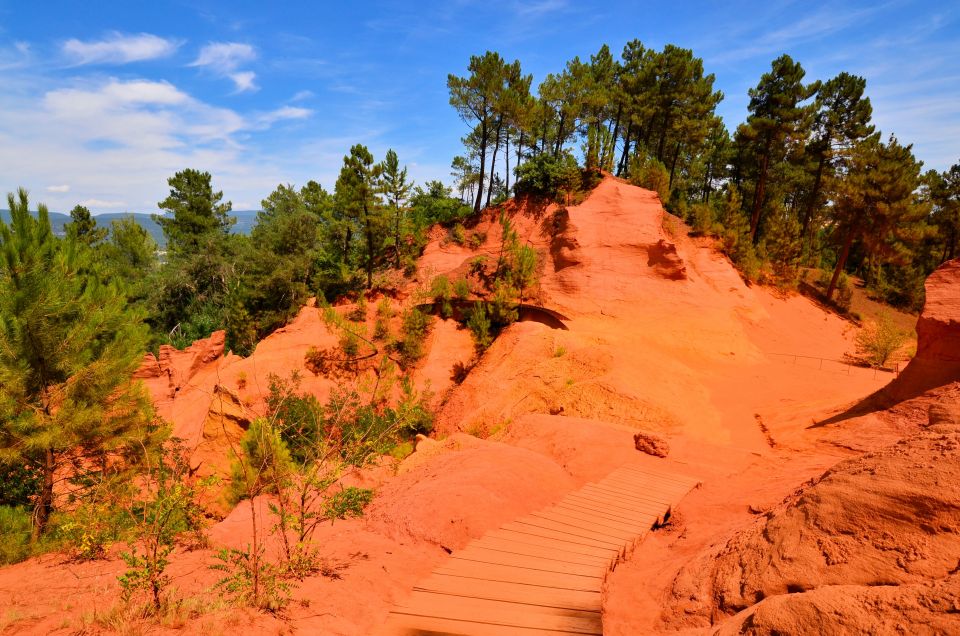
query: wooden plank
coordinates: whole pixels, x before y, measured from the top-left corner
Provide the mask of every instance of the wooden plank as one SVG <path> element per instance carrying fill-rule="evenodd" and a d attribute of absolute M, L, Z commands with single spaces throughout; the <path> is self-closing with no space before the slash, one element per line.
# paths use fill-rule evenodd
<path fill-rule="evenodd" d="M 645 507 L 654 509 L 658 511 L 664 511 L 671 507 L 671 498 L 658 496 L 637 496 L 625 494 L 621 491 L 612 490 L 596 485 L 590 485 L 584 487 L 581 491 L 582 494 L 593 494 L 599 496 L 604 496 L 613 501 L 618 501 L 625 505 L 637 507 Z"/>
<path fill-rule="evenodd" d="M 633 519 L 615 518 L 584 506 L 568 503 L 566 504 L 558 504 L 548 509 L 548 512 L 579 519 L 588 520 L 603 526 L 624 530 L 632 535 L 645 531 L 647 528 L 639 518 Z"/>
<path fill-rule="evenodd" d="M 669 493 L 673 498 L 688 493 L 692 487 L 688 485 L 661 481 L 654 477 L 628 476 L 611 476 L 594 483 L 601 484 L 605 484 L 611 487 L 625 488 L 639 492 L 648 491 L 656 491 L 664 493 Z"/>
<path fill-rule="evenodd" d="M 597 482 L 598 483 L 588 484 L 583 488 L 599 489 L 621 497 L 648 501 L 654 503 L 668 505 L 676 498 L 671 491 L 655 488 L 643 487 L 631 488 L 614 486 L 609 483 Z"/>
<path fill-rule="evenodd" d="M 696 484 L 701 483 L 699 479 L 685 475 L 667 472 L 653 471 L 635 466 L 625 465 L 610 474 L 617 475 L 625 473 L 641 475 L 641 476 L 654 477 L 663 481 L 667 481 L 693 488 Z"/>
<path fill-rule="evenodd" d="M 429 616 L 419 616 L 391 613 L 379 634 L 397 636 L 436 636 L 446 634 L 453 634 L 463 636 L 570 636 L 570 634 L 600 634 L 600 631 L 562 631 L 540 628 L 530 628 L 515 626 L 500 625 L 482 622 L 440 618 Z"/>
<path fill-rule="evenodd" d="M 592 611 L 599 610 L 601 602 L 600 590 L 592 591 L 574 590 L 517 583 L 485 580 L 456 576 L 434 574 L 414 586 L 415 591 L 439 593 L 475 599 L 493 600 L 560 609 L 572 609 L 582 611 Z"/>
<path fill-rule="evenodd" d="M 664 494 L 672 498 L 680 497 L 689 492 L 690 487 L 685 485 L 677 485 L 667 482 L 658 481 L 652 478 L 632 478 L 610 477 L 595 483 L 601 484 L 607 487 L 626 490 L 640 494 L 646 492 Z"/>
<path fill-rule="evenodd" d="M 538 556 L 547 559 L 556 559 L 570 563 L 579 563 L 583 565 L 595 565 L 604 566 L 610 562 L 610 558 L 590 556 L 573 552 L 568 552 L 547 546 L 532 545 L 528 543 L 521 543 L 488 537 L 485 537 L 471 543 L 470 545 L 509 554 L 521 554 L 529 556 Z"/>
<path fill-rule="evenodd" d="M 556 505 L 556 509 L 566 509 L 588 511 L 600 517 L 638 524 L 648 529 L 650 521 L 656 519 L 657 515 L 651 512 L 633 511 L 622 509 L 615 509 L 595 501 L 581 498 L 567 497 Z"/>
<path fill-rule="evenodd" d="M 485 580 L 517 583 L 574 590 L 599 592 L 603 581 L 602 572 L 598 571 L 595 576 L 587 576 L 532 569 L 511 565 L 490 564 L 464 560 L 451 559 L 433 572 L 440 575 L 457 576 Z"/>
<path fill-rule="evenodd" d="M 602 533 L 601 536 L 609 536 L 617 538 L 623 541 L 629 541 L 642 531 L 634 527 L 628 528 L 613 527 L 600 522 L 594 517 L 570 514 L 566 514 L 556 508 L 552 508 L 547 511 L 532 513 L 530 516 L 580 528 L 591 533 Z"/>
<path fill-rule="evenodd" d="M 585 486 L 581 492 L 583 496 L 588 496 L 614 505 L 618 505 L 624 508 L 635 510 L 643 510 L 647 512 L 654 512 L 659 515 L 670 508 L 670 503 L 666 501 L 649 501 L 632 497 L 626 497 L 622 495 L 591 486 L 590 488 Z"/>
<path fill-rule="evenodd" d="M 573 542 L 595 547 L 605 548 L 613 550 L 614 554 L 619 553 L 623 546 L 618 542 L 613 544 L 608 540 L 603 540 L 589 539 L 573 535 L 568 532 L 558 531 L 516 522 L 504 524 L 503 529 L 516 531 L 518 533 Z"/>
<path fill-rule="evenodd" d="M 589 634 L 602 634 L 602 625 L 599 611 L 587 612 L 568 609 L 562 610 L 555 608 L 486 599 L 478 599 L 426 592 L 416 591 L 397 605 L 393 613 L 487 623 L 512 627 L 547 629 L 563 632 Z"/>
<path fill-rule="evenodd" d="M 509 565 L 551 572 L 595 576 L 602 573 L 608 566 L 609 561 L 604 565 L 571 563 L 552 558 L 517 554 L 496 551 L 477 546 L 472 546 L 467 549 L 456 554 L 453 558 L 481 563 L 500 565 Z"/>
<path fill-rule="evenodd" d="M 618 551 L 612 548 L 597 548 L 569 541 L 565 541 L 507 530 L 500 529 L 491 531 L 483 536 L 493 539 L 501 539 L 534 545 L 550 546 L 568 552 L 598 557 L 609 560 L 616 556 Z"/>
<path fill-rule="evenodd" d="M 513 524 L 534 527 L 564 533 L 568 535 L 578 537 L 582 540 L 590 540 L 604 543 L 616 549 L 620 549 L 625 540 L 622 536 L 611 534 L 605 534 L 568 523 L 555 521 L 529 515 L 513 521 Z"/>
<path fill-rule="evenodd" d="M 653 480 L 625 480 L 608 478 L 588 484 L 628 495 L 655 497 L 666 497 L 671 498 L 676 497 L 688 490 L 685 486 L 674 486 Z"/>
<path fill-rule="evenodd" d="M 570 498 L 585 499 L 610 507 L 613 511 L 620 510 L 627 512 L 638 512 L 652 514 L 658 517 L 668 510 L 670 506 L 646 503 L 630 502 L 603 492 L 583 490 Z"/>

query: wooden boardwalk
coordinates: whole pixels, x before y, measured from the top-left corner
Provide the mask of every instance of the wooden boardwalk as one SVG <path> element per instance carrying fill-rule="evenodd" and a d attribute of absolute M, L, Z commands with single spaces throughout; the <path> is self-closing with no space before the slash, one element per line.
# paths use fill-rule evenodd
<path fill-rule="evenodd" d="M 602 634 L 601 607 L 601 587 L 606 574 L 656 525 L 663 522 L 675 504 L 698 483 L 695 478 L 628 465 L 621 467 L 599 482 L 587 484 L 552 506 L 506 524 L 456 552 L 429 577 L 416 585 L 411 595 L 394 606 L 380 634 L 410 636 L 436 634 L 454 634 L 484 636 L 567 634 Z"/>

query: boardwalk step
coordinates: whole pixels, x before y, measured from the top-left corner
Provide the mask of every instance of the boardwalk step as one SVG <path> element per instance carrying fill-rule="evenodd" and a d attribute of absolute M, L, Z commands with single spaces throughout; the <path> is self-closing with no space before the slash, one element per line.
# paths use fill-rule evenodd
<path fill-rule="evenodd" d="M 670 514 L 674 505 L 699 482 L 686 476 L 635 466 L 624 466 L 598 481 L 582 487 L 551 506 L 525 515 L 489 532 L 452 555 L 429 576 L 416 584 L 412 593 L 394 606 L 386 623 L 379 633 L 385 635 L 420 636 L 450 634 L 477 636 L 602 634 L 601 593 L 604 577 L 627 550 Z"/>

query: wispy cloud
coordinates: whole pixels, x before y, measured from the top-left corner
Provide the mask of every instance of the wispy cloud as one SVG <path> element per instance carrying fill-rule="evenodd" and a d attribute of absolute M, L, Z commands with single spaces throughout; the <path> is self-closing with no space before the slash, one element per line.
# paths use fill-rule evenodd
<path fill-rule="evenodd" d="M 290 181 L 304 171 L 297 152 L 297 160 L 274 156 L 261 145 L 267 132 L 312 116 L 313 110 L 288 104 L 271 110 L 245 113 L 207 103 L 167 81 L 94 77 L 72 80 L 68 86 L 54 86 L 37 95 L 15 91 L 0 94 L 0 176 L 0 191 L 11 191 L 21 185 L 41 191 L 45 196 L 37 201 L 48 203 L 53 210 L 68 210 L 79 201 L 95 212 L 119 209 L 151 210 L 163 196 L 165 179 L 184 167 L 197 167 L 213 172 L 218 186 L 231 193 L 239 203 L 252 205 L 279 183 Z M 278 169 L 281 160 L 290 164 Z"/>
<path fill-rule="evenodd" d="M 129 35 L 113 32 L 101 40 L 85 41 L 70 39 L 63 43 L 62 50 L 74 65 L 101 64 L 123 64 L 166 57 L 170 56 L 177 50 L 181 43 L 177 41 L 163 38 L 152 34 L 144 33 Z"/>
<path fill-rule="evenodd" d="M 208 44 L 202 48 L 197 58 L 190 66 L 207 68 L 217 75 L 227 77 L 234 82 L 237 92 L 243 92 L 257 90 L 255 82 L 256 76 L 255 72 L 247 70 L 238 70 L 243 66 L 257 58 L 257 51 L 249 44 L 234 42 L 218 42 Z"/>
<path fill-rule="evenodd" d="M 93 198 L 82 200 L 79 204 L 85 207 L 97 209 L 97 210 L 106 208 L 109 209 L 122 208 L 126 204 L 122 201 L 116 201 L 104 200 Z"/>

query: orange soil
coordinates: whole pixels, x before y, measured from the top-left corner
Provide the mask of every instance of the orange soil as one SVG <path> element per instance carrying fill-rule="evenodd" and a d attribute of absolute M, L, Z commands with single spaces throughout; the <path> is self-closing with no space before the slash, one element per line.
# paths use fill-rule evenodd
<path fill-rule="evenodd" d="M 662 609 L 678 572 L 699 553 L 753 522 L 755 512 L 769 509 L 836 462 L 891 443 L 913 428 L 875 413 L 838 426 L 808 427 L 882 387 L 891 375 L 831 363 L 853 350 L 854 327 L 802 297 L 745 285 L 727 260 L 706 242 L 665 231 L 665 215 L 655 194 L 607 177 L 582 204 L 559 212 L 554 205 L 534 212 L 512 204 L 507 208 L 522 238 L 539 250 L 542 270 L 535 301 L 568 317 L 565 331 L 527 320 L 508 327 L 458 387 L 449 379 L 454 364 L 470 358 L 469 333 L 450 322 L 437 322 L 416 381 L 441 397 L 436 441 L 429 440 L 395 469 L 387 465 L 367 477 L 379 492 L 364 518 L 323 528 L 317 544 L 332 561 L 345 564 L 337 579 L 313 576 L 293 593 L 294 602 L 281 618 L 220 610 L 186 621 L 187 633 L 276 632 L 289 628 L 307 633 L 365 634 L 385 619 L 389 605 L 453 549 L 516 516 L 556 500 L 582 483 L 602 477 L 628 459 L 638 459 L 631 435 L 639 428 L 667 439 L 672 452 L 664 459 L 642 455 L 639 460 L 701 478 L 704 485 L 684 499 L 674 525 L 652 535 L 608 579 L 604 603 L 605 634 L 637 634 L 660 629 Z M 306 307 L 292 323 L 264 340 L 250 358 L 225 357 L 196 363 L 197 352 L 170 353 L 172 374 L 146 380 L 162 414 L 173 422 L 175 433 L 198 446 L 217 383 L 231 389 L 254 413 L 261 409 L 268 374 L 302 370 L 305 388 L 324 400 L 332 382 L 303 370 L 303 355 L 308 347 L 334 344 L 316 309 Z M 59 556 L 49 556 L 0 570 L 0 625 L 24 633 L 75 632 L 91 608 L 106 609 L 115 602 L 120 561 L 72 565 Z M 474 229 L 488 234 L 478 251 L 443 242 L 438 230 L 420 262 L 420 285 L 436 274 L 462 275 L 476 254 L 497 255 L 500 237 L 495 211 L 489 211 Z M 182 594 L 203 594 L 215 577 L 205 568 L 210 550 L 175 554 L 175 584 Z M 211 530 L 213 545 L 240 545 L 249 539 L 249 505 L 242 505 Z M 241 372 L 247 375 L 246 389 L 236 389 Z"/>

